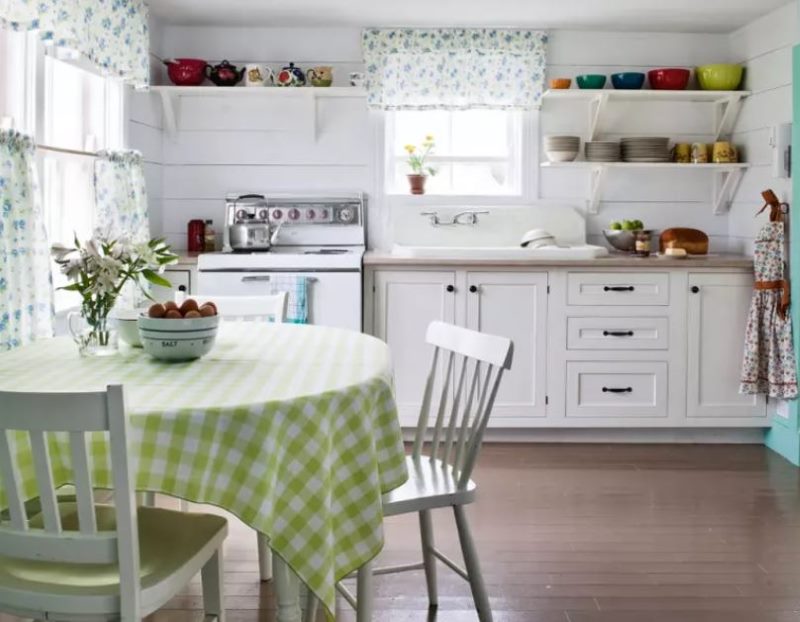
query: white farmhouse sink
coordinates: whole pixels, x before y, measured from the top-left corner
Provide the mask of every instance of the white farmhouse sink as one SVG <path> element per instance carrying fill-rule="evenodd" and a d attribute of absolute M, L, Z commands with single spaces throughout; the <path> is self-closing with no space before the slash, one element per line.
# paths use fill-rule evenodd
<path fill-rule="evenodd" d="M 400 257 L 413 258 L 428 258 L 478 260 L 577 260 L 587 260 L 607 256 L 609 252 L 605 248 L 592 245 L 550 246 L 539 248 L 525 248 L 517 246 L 418 246 L 395 244 L 391 253 Z"/>

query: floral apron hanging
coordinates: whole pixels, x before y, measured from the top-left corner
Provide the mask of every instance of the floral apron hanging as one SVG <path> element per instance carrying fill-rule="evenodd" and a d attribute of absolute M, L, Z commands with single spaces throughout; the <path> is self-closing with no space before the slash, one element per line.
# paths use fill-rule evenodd
<path fill-rule="evenodd" d="M 742 376 L 740 394 L 765 394 L 771 397 L 783 399 L 795 399 L 798 394 L 795 353 L 793 347 L 791 318 L 789 312 L 789 286 L 784 274 L 784 224 L 780 208 L 773 204 L 770 220 L 760 231 L 755 241 L 754 264 L 756 282 L 746 330 Z"/>

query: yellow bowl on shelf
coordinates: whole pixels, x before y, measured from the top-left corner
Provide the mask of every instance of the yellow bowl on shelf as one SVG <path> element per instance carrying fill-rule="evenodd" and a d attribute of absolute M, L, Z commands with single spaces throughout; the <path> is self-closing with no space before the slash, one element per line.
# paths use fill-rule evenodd
<path fill-rule="evenodd" d="M 696 75 L 701 89 L 715 91 L 733 91 L 738 89 L 742 81 L 743 73 L 743 66 L 735 64 L 712 64 L 701 66 L 696 68 Z"/>

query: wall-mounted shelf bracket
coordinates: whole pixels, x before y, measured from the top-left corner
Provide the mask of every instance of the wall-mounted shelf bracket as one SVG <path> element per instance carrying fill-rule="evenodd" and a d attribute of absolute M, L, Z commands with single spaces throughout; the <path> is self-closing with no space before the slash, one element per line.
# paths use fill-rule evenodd
<path fill-rule="evenodd" d="M 723 170 L 714 173 L 713 211 L 715 215 L 720 215 L 730 210 L 732 200 L 741 181 L 744 173 L 744 169 L 738 168 Z"/>
<path fill-rule="evenodd" d="M 719 140 L 723 137 L 732 135 L 734 125 L 738 117 L 744 98 L 747 95 L 743 93 L 732 92 L 728 97 L 715 102 L 714 117 L 714 130 L 715 140 Z"/>
<path fill-rule="evenodd" d="M 597 214 L 599 210 L 599 205 L 602 197 L 607 176 L 608 167 L 602 166 L 596 166 L 591 168 L 590 189 L 590 196 L 587 202 L 587 213 L 592 214 Z"/>
<path fill-rule="evenodd" d="M 609 99 L 608 93 L 601 92 L 591 99 L 589 109 L 590 114 L 589 125 L 590 129 L 589 131 L 590 141 L 594 141 L 598 134 L 599 124 Z"/>

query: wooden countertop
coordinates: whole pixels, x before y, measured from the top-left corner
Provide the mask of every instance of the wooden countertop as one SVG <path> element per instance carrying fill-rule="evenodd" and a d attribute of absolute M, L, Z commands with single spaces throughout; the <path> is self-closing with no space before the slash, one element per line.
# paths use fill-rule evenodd
<path fill-rule="evenodd" d="M 397 255 L 387 251 L 374 251 L 366 252 L 364 259 L 364 266 L 405 266 L 409 267 L 442 266 L 532 267 L 619 268 L 628 268 L 643 269 L 678 268 L 692 270 L 719 269 L 753 270 L 753 262 L 751 257 L 737 254 L 711 254 L 704 256 L 691 256 L 685 259 L 652 256 L 647 258 L 642 258 L 620 253 L 616 253 L 601 258 L 582 260 L 520 259 L 472 259 L 439 257 L 433 258 L 407 257 Z"/>

